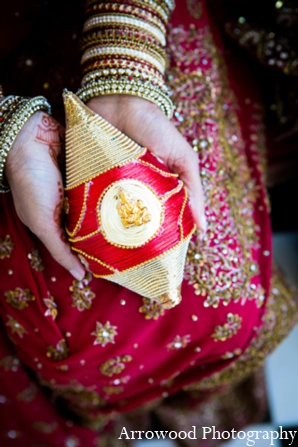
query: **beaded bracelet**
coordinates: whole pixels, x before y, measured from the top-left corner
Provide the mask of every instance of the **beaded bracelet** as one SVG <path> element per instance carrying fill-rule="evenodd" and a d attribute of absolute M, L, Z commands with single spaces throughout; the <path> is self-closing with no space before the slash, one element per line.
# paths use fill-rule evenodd
<path fill-rule="evenodd" d="M 89 71 L 82 79 L 81 83 L 83 86 L 89 84 L 87 83 L 93 82 L 103 77 L 117 77 L 125 75 L 128 76 L 132 76 L 138 78 L 142 80 L 148 80 L 152 82 L 161 87 L 165 87 L 164 81 L 162 78 L 158 78 L 147 72 L 143 70 L 141 71 L 128 68 L 114 68 L 110 69 L 106 68 L 107 69 L 99 70 Z"/>
<path fill-rule="evenodd" d="M 162 9 L 166 11 L 169 16 L 170 14 L 174 8 L 174 2 L 171 2 L 173 6 L 169 8 L 169 2 L 161 0 L 137 0 L 136 3 L 141 3 L 141 5 L 146 4 L 144 5 L 148 5 L 154 9 L 162 8 Z M 107 0 L 87 0 L 86 3 L 86 8 L 90 7 L 91 5 L 99 3 L 99 4 L 104 2 Z M 113 0 L 113 2 L 118 3 L 123 2 L 123 0 Z"/>
<path fill-rule="evenodd" d="M 134 6 L 130 5 L 113 3 L 105 3 L 107 4 L 96 5 L 94 9 L 94 13 L 95 13 L 94 17 L 97 17 L 99 12 L 103 12 L 109 14 L 121 14 L 135 17 L 141 19 L 154 25 L 158 27 L 161 31 L 165 33 L 165 24 L 164 20 L 159 18 L 157 15 L 152 13 L 152 12 L 134 5 Z"/>
<path fill-rule="evenodd" d="M 166 43 L 165 39 L 165 35 L 160 29 L 155 26 L 148 23 L 140 19 L 132 18 L 127 16 L 116 14 L 102 14 L 102 15 L 88 19 L 85 23 L 83 28 L 83 32 L 88 31 L 94 28 L 97 28 L 102 25 L 117 25 L 115 26 L 124 25 L 129 25 L 139 28 L 148 32 L 159 41 L 162 46 L 164 47 Z"/>
<path fill-rule="evenodd" d="M 159 5 L 155 4 L 156 5 L 145 5 L 140 1 L 133 0 L 127 2 L 127 7 L 135 7 L 142 8 L 143 11 L 147 11 L 152 14 L 158 15 L 161 20 L 167 23 L 169 16 L 169 12 L 164 9 Z M 96 11 L 112 9 L 116 10 L 115 4 L 121 11 L 125 11 L 125 6 L 123 9 L 123 3 L 119 3 L 117 0 L 114 0 L 110 3 L 103 3 L 97 2 L 97 4 L 90 6 L 86 11 L 87 15 L 97 12 Z"/>
<path fill-rule="evenodd" d="M 162 58 L 158 58 L 158 54 L 155 57 L 148 54 L 143 51 L 136 50 L 129 48 L 122 47 L 118 47 L 108 47 L 102 48 L 96 47 L 89 50 L 83 54 L 81 61 L 82 64 L 91 59 L 100 57 L 115 56 L 113 55 L 129 56 L 134 58 L 138 60 L 143 60 L 149 63 L 154 66 L 164 75 L 166 62 Z"/>
<path fill-rule="evenodd" d="M 155 103 L 168 117 L 172 116 L 173 106 L 168 89 L 165 85 L 163 76 L 167 65 L 167 55 L 165 51 L 166 40 L 165 35 L 167 22 L 174 5 L 173 0 L 85 0 L 85 12 L 88 17 L 84 24 L 82 43 L 82 56 L 81 61 L 83 73 L 82 88 L 77 95 L 85 102 L 96 96 L 111 94 L 127 94 L 141 97 Z"/>
<path fill-rule="evenodd" d="M 148 45 L 161 48 L 160 43 L 151 35 L 146 32 L 131 26 L 121 27 L 121 29 L 115 26 L 110 28 L 108 27 L 102 27 L 98 30 L 92 30 L 88 32 L 87 31 L 80 41 L 81 49 L 83 50 L 85 45 L 86 46 L 91 43 L 95 43 L 103 41 L 114 40 L 123 40 L 121 39 L 136 41 L 141 42 L 144 44 Z"/>
<path fill-rule="evenodd" d="M 5 120 L 5 124 L 0 135 L 0 192 L 9 192 L 9 187 L 3 184 L 5 163 L 9 152 L 19 132 L 30 117 L 37 111 L 42 110 L 49 114 L 51 113 L 51 108 L 45 97 L 40 96 L 30 99 L 26 99 L 17 97 L 20 107 L 17 108 L 9 120 Z"/>
<path fill-rule="evenodd" d="M 167 60 L 167 55 L 165 49 L 160 46 L 148 41 L 143 41 L 139 39 L 133 38 L 124 38 L 122 35 L 117 38 L 103 38 L 100 36 L 99 38 L 95 37 L 91 40 L 82 45 L 82 51 L 86 51 L 90 48 L 94 47 L 109 46 L 125 46 L 133 48 L 140 49 L 146 52 L 159 55 L 161 57 L 165 60 Z"/>
<path fill-rule="evenodd" d="M 82 86 L 87 86 L 91 83 L 93 84 L 98 81 L 105 82 L 112 82 L 113 80 L 120 81 L 136 81 L 139 83 L 143 83 L 143 85 L 150 86 L 157 88 L 166 95 L 170 95 L 170 90 L 163 81 L 159 81 L 154 78 L 150 77 L 146 77 L 142 72 L 137 75 L 129 69 L 127 73 L 125 70 L 121 70 L 121 73 L 117 72 L 115 76 L 115 74 L 99 72 L 90 73 L 87 79 L 82 80 Z"/>
<path fill-rule="evenodd" d="M 159 106 L 159 107 L 168 118 L 171 119 L 173 114 L 173 104 L 169 96 L 164 93 L 157 88 L 148 83 L 148 84 L 134 80 L 121 80 L 114 79 L 103 82 L 99 81 L 89 84 L 82 88 L 77 92 L 77 96 L 85 103 L 97 96 L 113 94 L 126 94 L 143 98 L 148 100 Z"/>
<path fill-rule="evenodd" d="M 136 62 L 135 59 L 131 58 L 127 56 L 124 57 L 120 55 L 118 56 L 114 55 L 113 58 L 107 59 L 97 59 L 93 61 L 86 62 L 82 67 L 82 71 L 84 75 L 90 71 L 97 69 L 104 68 L 125 68 L 138 69 L 142 71 L 150 73 L 156 77 L 163 79 L 162 74 L 154 67 L 148 63 L 144 61 L 140 61 Z"/>
<path fill-rule="evenodd" d="M 0 137 L 3 132 L 4 127 L 5 129 L 6 124 L 21 107 L 26 103 L 26 99 L 22 97 L 14 96 L 10 96 L 8 97 L 4 97 L 3 100 L 0 105 Z"/>

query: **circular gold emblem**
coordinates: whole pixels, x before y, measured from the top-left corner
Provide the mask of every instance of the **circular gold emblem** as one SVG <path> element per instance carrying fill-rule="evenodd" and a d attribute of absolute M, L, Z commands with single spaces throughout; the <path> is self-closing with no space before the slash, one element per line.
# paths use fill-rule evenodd
<path fill-rule="evenodd" d="M 102 232 L 107 241 L 115 245 L 132 248 L 142 246 L 154 237 L 158 232 L 162 221 L 163 213 L 163 205 L 155 192 L 150 189 L 147 185 L 140 181 L 132 179 L 124 179 L 111 184 L 104 194 L 100 203 L 100 223 Z"/>

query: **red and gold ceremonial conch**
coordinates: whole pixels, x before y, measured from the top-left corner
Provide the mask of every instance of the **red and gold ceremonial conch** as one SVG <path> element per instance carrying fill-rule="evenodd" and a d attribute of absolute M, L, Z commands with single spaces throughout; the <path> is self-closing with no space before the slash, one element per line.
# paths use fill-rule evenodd
<path fill-rule="evenodd" d="M 179 303 L 181 299 L 180 290 L 188 244 L 195 227 L 188 201 L 186 188 L 176 174 L 171 173 L 164 164 L 151 154 L 148 149 L 141 147 L 87 107 L 73 93 L 64 93 L 66 117 L 66 190 L 65 211 L 67 215 L 67 233 L 73 251 L 77 252 L 81 261 L 95 277 L 110 280 L 143 296 L 158 302 L 169 308 Z"/>

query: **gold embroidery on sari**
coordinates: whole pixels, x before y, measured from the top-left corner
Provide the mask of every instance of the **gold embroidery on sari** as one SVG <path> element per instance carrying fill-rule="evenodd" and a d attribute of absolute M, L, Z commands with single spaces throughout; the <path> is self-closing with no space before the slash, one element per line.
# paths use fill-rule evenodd
<path fill-rule="evenodd" d="M 115 374 L 119 374 L 124 370 L 126 365 L 124 365 L 132 360 L 132 356 L 128 355 L 124 355 L 122 356 L 118 356 L 114 358 L 112 358 L 104 362 L 100 365 L 100 369 L 101 373 L 107 376 L 111 377 Z"/>
<path fill-rule="evenodd" d="M 4 239 L 0 237 L 0 259 L 9 258 L 10 258 L 12 251 L 15 246 L 15 245 L 12 240 L 10 235 L 6 235 Z"/>
<path fill-rule="evenodd" d="M 96 345 L 100 344 L 103 348 L 104 347 L 109 343 L 115 343 L 114 339 L 117 334 L 117 328 L 116 326 L 112 326 L 108 320 L 105 324 L 99 323 L 101 322 L 96 322 L 96 330 L 90 334 L 96 337 L 96 338 L 93 344 Z"/>
<path fill-rule="evenodd" d="M 36 299 L 29 289 L 25 289 L 17 288 L 14 290 L 10 290 L 5 292 L 4 294 L 6 298 L 6 302 L 10 304 L 11 304 L 11 306 L 17 309 L 21 310 L 27 307 L 28 307 L 28 302 L 33 301 Z"/>
<path fill-rule="evenodd" d="M 213 337 L 215 341 L 225 341 L 229 338 L 236 334 L 241 327 L 242 318 L 238 315 L 237 314 L 235 315 L 231 313 L 230 312 L 227 316 L 227 323 L 220 325 L 215 326 L 214 331 L 213 335 L 212 333 L 212 339 Z"/>
<path fill-rule="evenodd" d="M 85 277 L 81 281 L 77 280 L 73 280 L 72 284 L 69 288 L 73 301 L 72 306 L 77 308 L 81 312 L 87 309 L 87 310 L 91 309 L 92 301 L 95 297 L 95 294 L 91 290 L 91 289 L 88 285 L 92 278 L 92 275 L 88 272 Z"/>
<path fill-rule="evenodd" d="M 190 342 L 190 335 L 181 336 L 177 335 L 171 343 L 167 344 L 167 346 L 166 346 L 168 350 L 178 350 L 182 348 L 185 348 Z"/>
<path fill-rule="evenodd" d="M 176 127 L 199 154 L 202 181 L 205 198 L 208 229 L 206 236 L 201 240 L 198 231 L 190 242 L 185 271 L 185 278 L 194 288 L 196 294 L 204 298 L 204 306 L 217 308 L 220 303 L 226 305 L 232 301 L 254 299 L 259 306 L 261 302 L 256 292 L 264 296 L 264 289 L 254 290 L 251 287 L 252 278 L 259 273 L 252 258 L 252 250 L 259 247 L 259 227 L 255 224 L 253 215 L 256 201 L 261 193 L 260 187 L 252 177 L 246 158 L 243 141 L 236 113 L 235 99 L 228 85 L 222 62 L 207 27 L 199 30 L 192 26 L 187 29 L 180 26 L 171 30 L 168 37 L 169 50 L 175 63 L 168 73 L 168 82 L 173 92 L 172 98 L 176 106 L 174 115 Z M 213 151 L 213 145 L 217 145 L 217 150 Z M 196 65 L 204 68 L 193 69 Z"/>
<path fill-rule="evenodd" d="M 144 305 L 139 308 L 139 312 L 144 314 L 145 319 L 150 320 L 148 319 L 152 319 L 157 320 L 159 317 L 164 315 L 164 306 L 163 304 L 153 300 L 146 298 L 143 297 L 143 304 Z"/>
<path fill-rule="evenodd" d="M 55 361 L 59 361 L 64 359 L 67 358 L 68 354 L 68 347 L 65 339 L 61 339 L 56 345 L 56 347 L 55 347 L 51 345 L 47 348 L 47 357 L 51 358 Z"/>
<path fill-rule="evenodd" d="M 46 316 L 52 316 L 53 320 L 55 320 L 58 314 L 57 304 L 56 303 L 53 296 L 48 297 L 50 298 L 44 298 L 43 300 L 47 308 L 46 312 L 43 314 Z"/>
<path fill-rule="evenodd" d="M 31 253 L 28 254 L 28 257 L 30 261 L 30 265 L 35 271 L 40 272 L 44 270 L 44 266 L 42 262 L 42 260 L 38 251 L 36 248 L 33 248 L 31 252 Z"/>
<path fill-rule="evenodd" d="M 6 326 L 7 326 L 11 329 L 11 333 L 14 334 L 16 333 L 20 338 L 23 338 L 24 334 L 27 334 L 27 332 L 25 328 L 16 320 L 11 316 L 9 315 L 7 315 L 8 319 Z"/>

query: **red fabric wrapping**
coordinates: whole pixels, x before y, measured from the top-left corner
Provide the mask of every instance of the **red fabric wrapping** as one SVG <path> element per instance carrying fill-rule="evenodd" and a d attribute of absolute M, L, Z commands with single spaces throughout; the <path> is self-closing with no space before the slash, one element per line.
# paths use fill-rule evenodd
<path fill-rule="evenodd" d="M 181 182 L 178 178 L 166 176 L 153 168 L 162 169 L 165 173 L 171 172 L 147 151 L 139 160 L 152 164 L 152 167 L 137 161 L 131 162 L 118 168 L 113 168 L 88 182 L 86 189 L 87 199 L 83 217 L 77 231 L 72 240 L 72 246 L 110 266 L 120 271 L 136 266 L 148 260 L 153 259 L 172 248 L 181 241 L 180 220 L 181 209 L 187 195 L 184 187 L 163 201 L 163 196 L 178 187 Z M 121 248 L 110 244 L 101 233 L 80 241 L 75 241 L 76 238 L 83 237 L 101 228 L 98 219 L 99 199 L 110 184 L 123 179 L 133 179 L 138 180 L 149 186 L 159 197 L 163 203 L 165 208 L 164 218 L 157 235 L 150 241 L 138 248 L 130 249 Z M 68 217 L 67 224 L 69 232 L 73 231 L 79 220 L 84 203 L 84 184 L 67 191 L 70 211 Z M 187 238 L 194 228 L 194 223 L 189 205 L 186 204 L 182 217 L 181 223 L 183 230 L 183 239 Z M 97 275 L 109 275 L 113 272 L 95 261 L 88 259 L 90 270 Z"/>

